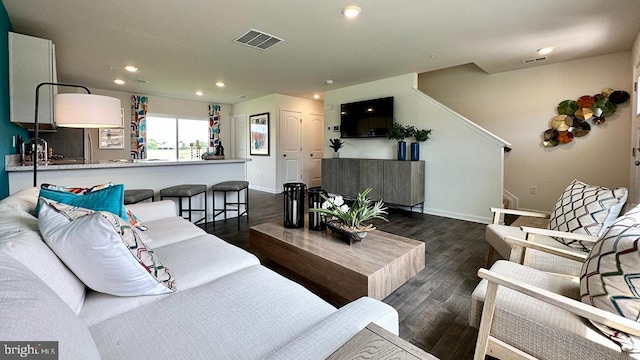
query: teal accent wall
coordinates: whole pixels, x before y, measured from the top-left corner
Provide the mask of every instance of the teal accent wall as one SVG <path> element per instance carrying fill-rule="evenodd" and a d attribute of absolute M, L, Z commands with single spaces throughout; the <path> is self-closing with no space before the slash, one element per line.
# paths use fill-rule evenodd
<path fill-rule="evenodd" d="M 17 149 L 13 145 L 13 136 L 20 136 L 24 139 L 28 139 L 28 134 L 26 130 L 10 122 L 9 85 L 9 68 L 8 63 L 9 59 L 8 48 L 8 32 L 13 30 L 4 5 L 0 2 L 0 101 L 0 199 L 7 197 L 9 195 L 8 176 L 5 170 L 5 155 L 17 153 Z"/>

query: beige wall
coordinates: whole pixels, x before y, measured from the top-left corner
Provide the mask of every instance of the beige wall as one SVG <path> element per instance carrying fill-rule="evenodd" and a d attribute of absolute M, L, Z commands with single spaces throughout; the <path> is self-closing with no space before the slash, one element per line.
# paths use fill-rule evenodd
<path fill-rule="evenodd" d="M 631 53 L 627 51 L 574 61 L 535 67 L 527 69 L 488 75 L 473 64 L 420 74 L 418 88 L 430 96 L 512 144 L 512 151 L 505 155 L 504 189 L 517 196 L 519 208 L 550 211 L 563 189 L 575 178 L 588 183 L 610 187 L 629 186 L 630 181 L 631 141 L 631 102 L 620 105 L 617 112 L 601 126 L 592 125 L 592 131 L 586 136 L 553 148 L 546 148 L 541 145 L 542 133 L 549 127 L 558 103 L 566 99 L 576 99 L 583 95 L 593 95 L 608 87 L 626 91 L 632 94 L 632 76 Z M 530 186 L 537 186 L 537 194 L 530 194 Z"/>

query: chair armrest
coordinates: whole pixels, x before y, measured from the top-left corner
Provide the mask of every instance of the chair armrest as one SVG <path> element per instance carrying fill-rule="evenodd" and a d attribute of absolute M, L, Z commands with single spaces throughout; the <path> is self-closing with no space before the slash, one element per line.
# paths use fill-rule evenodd
<path fill-rule="evenodd" d="M 526 295 L 537 299 L 570 312 L 576 315 L 632 335 L 640 336 L 640 324 L 636 322 L 621 316 L 612 313 L 563 296 L 507 277 L 489 270 L 480 268 L 478 272 L 478 276 L 492 283 L 503 286 Z M 492 303 L 485 298 L 485 304 Z"/>
<path fill-rule="evenodd" d="M 588 253 L 581 254 L 569 251 L 564 249 L 541 244 L 530 241 L 509 237 L 505 237 L 504 241 L 510 245 L 512 249 L 509 261 L 516 262 L 522 264 L 523 260 L 523 255 L 525 248 L 533 249 L 579 262 L 584 262 L 588 256 Z"/>
<path fill-rule="evenodd" d="M 577 240 L 585 242 L 595 243 L 599 238 L 595 236 L 588 235 L 577 233 L 564 232 L 560 231 L 545 229 L 521 226 L 520 229 L 524 232 L 527 239 L 534 239 L 528 235 L 530 234 L 537 235 L 542 235 L 561 238 Z"/>
<path fill-rule="evenodd" d="M 523 216 L 533 217 L 544 218 L 548 219 L 550 217 L 550 213 L 542 212 L 537 212 L 521 210 L 500 208 L 494 207 L 489 208 L 494 214 L 493 220 L 493 224 L 499 224 L 500 216 L 505 214 Z"/>

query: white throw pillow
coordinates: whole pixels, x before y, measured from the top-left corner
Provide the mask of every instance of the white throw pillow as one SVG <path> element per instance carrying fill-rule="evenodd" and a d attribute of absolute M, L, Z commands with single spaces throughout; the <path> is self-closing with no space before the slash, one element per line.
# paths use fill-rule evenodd
<path fill-rule="evenodd" d="M 640 321 L 640 250 L 640 207 L 636 207 L 616 220 L 599 240 L 594 245 L 588 257 L 583 264 L 580 276 L 580 294 L 582 302 L 627 318 L 636 322 Z M 595 326 L 611 339 L 617 342 L 625 352 L 640 352 L 640 338 L 610 328 L 602 324 L 594 323 Z"/>
<path fill-rule="evenodd" d="M 597 236 L 601 236 L 617 218 L 627 198 L 627 189 L 622 187 L 613 189 L 590 185 L 577 180 L 573 180 L 558 199 L 550 217 L 548 229 L 553 230 Z M 554 238 L 554 239 L 567 246 L 588 252 L 592 244 L 586 244 L 572 239 Z"/>
<path fill-rule="evenodd" d="M 107 212 L 89 210 L 42 199 L 39 217 L 39 226 L 45 241 L 58 256 L 87 286 L 96 291 L 119 296 L 155 295 L 172 293 L 175 289 L 175 282 L 171 275 L 150 249 L 145 246 L 136 230 L 127 222 L 118 216 Z"/>

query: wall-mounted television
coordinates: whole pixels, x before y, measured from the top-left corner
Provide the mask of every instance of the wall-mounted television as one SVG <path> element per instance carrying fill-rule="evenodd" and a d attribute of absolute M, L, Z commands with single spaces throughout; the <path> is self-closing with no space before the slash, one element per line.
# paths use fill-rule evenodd
<path fill-rule="evenodd" d="M 373 138 L 386 137 L 391 130 L 394 120 L 393 103 L 394 105 L 393 97 L 382 98 L 362 101 L 344 104 L 341 104 L 341 122 L 340 124 L 341 138 Z"/>

